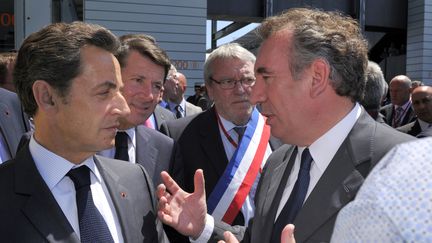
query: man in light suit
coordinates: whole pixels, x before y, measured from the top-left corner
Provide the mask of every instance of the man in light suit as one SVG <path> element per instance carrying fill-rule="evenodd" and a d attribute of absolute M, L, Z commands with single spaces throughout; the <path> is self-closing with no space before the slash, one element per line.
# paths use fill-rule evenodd
<path fill-rule="evenodd" d="M 26 113 L 34 118 L 35 130 L 29 141 L 18 152 L 15 159 L 6 162 L 0 166 L 0 192 L 2 196 L 0 200 L 0 234 L 4 242 L 165 242 L 166 237 L 162 229 L 162 225 L 156 216 L 153 186 L 150 178 L 142 166 L 96 156 L 96 152 L 113 146 L 116 132 L 119 126 L 119 119 L 127 115 L 130 111 L 120 91 L 123 85 L 121 79 L 120 66 L 114 55 L 118 50 L 119 42 L 111 32 L 100 26 L 77 22 L 69 24 L 63 23 L 52 24 L 31 35 L 25 39 L 19 51 L 14 73 L 15 82 L 20 99 Z"/>
<path fill-rule="evenodd" d="M 154 110 L 153 114 L 148 118 L 150 119 L 154 119 L 150 121 L 152 123 L 151 128 L 161 131 L 160 130 L 163 123 L 171 120 L 175 120 L 176 118 L 174 114 L 169 110 L 159 105 L 157 105 Z"/>
<path fill-rule="evenodd" d="M 367 64 L 367 45 L 356 22 L 352 19 L 336 13 L 300 8 L 294 8 L 280 15 L 268 18 L 260 26 L 259 33 L 263 40 L 259 52 L 255 66 L 256 82 L 252 89 L 250 98 L 253 103 L 259 103 L 274 136 L 280 138 L 285 144 L 270 156 L 263 171 L 255 198 L 255 215 L 248 227 L 233 227 L 216 221 L 213 225 L 210 218 L 203 213 L 206 208 L 202 171 L 198 170 L 195 176 L 195 191 L 190 194 L 181 190 L 167 173 L 162 173 L 164 184 L 158 187 L 159 207 L 158 215 L 163 222 L 171 225 L 179 231 L 196 239 L 205 235 L 211 235 L 211 242 L 221 238 L 224 231 L 229 230 L 244 242 L 280 242 L 281 231 L 286 224 L 292 223 L 296 225 L 295 237 L 300 242 L 325 242 L 330 240 L 336 217 L 340 209 L 353 199 L 368 173 L 384 154 L 396 144 L 413 139 L 413 138 L 374 121 L 357 102 L 361 99 L 365 83 L 365 71 Z"/>
<path fill-rule="evenodd" d="M 138 34 L 132 34 L 120 37 L 122 47 L 116 56 L 118 58 L 121 68 L 122 78 L 124 85 L 122 93 L 131 110 L 130 114 L 120 120 L 120 130 L 125 132 L 127 136 L 128 157 L 128 161 L 141 164 L 150 175 L 155 185 L 160 184 L 160 172 L 169 168 L 173 146 L 173 140 L 159 132 L 149 128 L 144 125 L 145 121 L 150 117 L 158 103 L 161 90 L 162 90 L 164 81 L 170 67 L 170 62 L 168 57 L 164 50 L 162 49 L 146 35 Z M 114 148 L 100 152 L 101 155 L 113 158 L 118 154 L 118 143 Z M 127 159 L 115 157 L 118 159 Z"/>
<path fill-rule="evenodd" d="M 164 86 L 165 90 L 164 89 L 164 94 L 165 108 L 169 109 L 176 117 L 176 118 L 180 118 L 193 115 L 202 112 L 201 108 L 188 102 L 184 98 L 184 94 L 186 90 L 187 86 L 187 79 L 183 74 L 179 72 L 173 67 L 168 74 L 166 82 Z"/>
<path fill-rule="evenodd" d="M 1 163 L 15 157 L 15 156 L 21 136 L 26 132 L 30 130 L 29 122 L 27 117 L 23 111 L 17 94 L 2 88 L 0 88 L 0 163 Z"/>

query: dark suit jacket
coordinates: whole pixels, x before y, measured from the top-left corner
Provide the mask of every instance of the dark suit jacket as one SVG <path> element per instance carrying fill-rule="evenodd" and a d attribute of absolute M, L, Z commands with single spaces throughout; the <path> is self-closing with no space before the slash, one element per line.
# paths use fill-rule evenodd
<path fill-rule="evenodd" d="M 389 104 L 381 108 L 380 113 L 384 115 L 385 122 L 389 125 L 392 126 L 392 124 L 394 113 L 394 106 L 393 104 Z M 400 126 L 402 126 L 415 120 L 416 116 L 412 107 L 413 106 L 410 106 L 406 113 L 404 118 Z"/>
<path fill-rule="evenodd" d="M 177 143 L 176 156 L 174 161 L 170 170 L 171 174 L 179 184 L 187 191 L 192 192 L 194 189 L 193 175 L 197 169 L 203 169 L 205 181 L 205 187 L 207 199 L 213 190 L 224 171 L 229 161 L 226 155 L 219 129 L 216 117 L 215 108 L 211 109 L 194 116 L 190 116 L 163 124 L 160 131 L 163 132 L 174 138 Z M 273 150 L 281 146 L 281 142 L 274 138 L 270 138 L 270 144 Z M 233 223 L 237 225 L 244 219 L 237 217 Z"/>
<path fill-rule="evenodd" d="M 141 125 L 136 127 L 136 162 L 142 165 L 145 169 L 152 179 L 153 183 L 156 188 L 161 182 L 160 172 L 164 171 L 168 171 L 170 163 L 172 159 L 174 143 L 173 139 L 159 132 Z"/>
<path fill-rule="evenodd" d="M 326 242 L 330 241 L 336 217 L 340 209 L 353 199 L 368 173 L 379 160 L 396 144 L 415 139 L 410 136 L 396 131 L 392 128 L 376 122 L 363 110 L 361 115 L 335 155 L 301 209 L 294 222 L 296 227 L 295 234 L 297 242 Z M 290 172 L 296 159 L 292 156 L 295 146 L 284 145 L 273 153 L 268 160 L 260 181 L 255 198 L 255 216 L 248 228 L 238 226 L 234 227 L 220 222 L 215 223 L 215 228 L 212 241 L 222 237 L 223 231 L 228 230 L 234 233 L 245 242 L 261 243 L 270 241 L 277 210 Z"/>
<path fill-rule="evenodd" d="M 420 125 L 417 119 L 415 121 L 407 124 L 403 126 L 397 128 L 397 130 L 408 134 L 413 136 L 417 136 L 418 134 L 422 132 L 421 126 Z"/>
<path fill-rule="evenodd" d="M 157 105 L 153 113 L 155 118 L 157 130 L 160 130 L 160 128 L 162 124 L 163 123 L 170 120 L 175 120 L 176 118 L 174 114 L 169 110 L 159 105 Z"/>
<path fill-rule="evenodd" d="M 60 207 L 39 173 L 31 156 L 27 143 L 17 154 L 16 158 L 5 163 L 0 166 L 0 189 L 1 193 L 0 204 L 0 233 L 2 242 L 79 242 L 78 237 L 67 220 Z M 116 210 L 125 242 L 166 242 L 166 237 L 162 229 L 162 223 L 158 220 L 155 206 L 155 197 L 151 180 L 144 170 L 140 165 L 132 164 L 121 161 L 95 156 L 95 162 L 107 187 Z M 120 197 L 124 192 L 127 197 Z"/>
<path fill-rule="evenodd" d="M 0 132 L 3 136 L 5 140 L 5 146 L 9 156 L 11 159 L 15 156 L 21 136 L 26 132 L 30 130 L 28 118 L 23 111 L 18 96 L 14 93 L 0 87 Z"/>

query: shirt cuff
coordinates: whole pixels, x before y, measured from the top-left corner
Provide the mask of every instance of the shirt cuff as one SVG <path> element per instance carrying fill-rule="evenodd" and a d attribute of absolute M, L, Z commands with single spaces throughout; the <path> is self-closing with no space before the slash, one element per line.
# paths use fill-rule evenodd
<path fill-rule="evenodd" d="M 196 240 L 195 240 L 190 237 L 189 238 L 190 242 L 193 243 L 205 243 L 209 241 L 214 229 L 214 219 L 211 215 L 207 214 L 206 216 L 206 220 L 205 227 L 204 229 Z"/>

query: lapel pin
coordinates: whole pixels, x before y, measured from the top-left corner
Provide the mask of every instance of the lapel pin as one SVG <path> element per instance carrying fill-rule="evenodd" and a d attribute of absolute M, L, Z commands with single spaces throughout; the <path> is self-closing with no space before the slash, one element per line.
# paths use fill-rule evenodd
<path fill-rule="evenodd" d="M 122 198 L 126 198 L 127 194 L 125 192 L 121 192 L 120 194 Z"/>

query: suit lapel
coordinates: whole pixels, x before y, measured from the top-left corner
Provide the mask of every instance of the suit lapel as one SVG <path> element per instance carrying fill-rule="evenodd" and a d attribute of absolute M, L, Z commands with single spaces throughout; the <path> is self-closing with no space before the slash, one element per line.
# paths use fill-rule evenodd
<path fill-rule="evenodd" d="M 267 170 L 271 173 L 265 177 L 269 178 L 260 190 L 266 192 L 265 196 L 262 203 L 256 203 L 256 214 L 262 215 L 265 217 L 256 217 L 256 219 L 265 219 L 261 221 L 254 222 L 254 227 L 258 227 L 260 231 L 265 233 L 260 239 L 264 242 L 269 242 L 270 240 L 276 215 L 282 196 L 284 190 L 289 176 L 292 168 L 294 164 L 297 153 L 296 147 L 292 146 L 286 153 L 286 157 L 280 164 L 276 165 L 273 170 L 270 166 Z"/>
<path fill-rule="evenodd" d="M 417 119 L 411 128 L 408 132 L 408 134 L 413 135 L 411 136 L 416 136 L 420 133 L 422 132 L 421 127 L 418 121 Z"/>
<path fill-rule="evenodd" d="M 300 242 L 306 241 L 311 234 L 330 219 L 335 220 L 335 217 L 339 210 L 354 198 L 370 168 L 370 164 L 372 153 L 373 135 L 376 125 L 376 123 L 366 116 L 365 111 L 362 109 L 362 113 L 349 134 L 336 153 L 329 165 L 313 190 L 307 199 L 294 222 L 297 228 L 302 229 L 296 233 L 296 240 Z"/>
<path fill-rule="evenodd" d="M 123 238 L 125 239 L 125 242 L 133 242 L 133 239 L 137 239 L 137 236 L 133 236 L 134 232 L 141 232 L 141 229 L 138 228 L 139 224 L 134 222 L 134 217 L 129 217 L 134 214 L 133 209 L 131 200 L 130 202 L 129 191 L 125 185 L 123 185 L 119 177 L 116 172 L 111 169 L 107 164 L 110 161 L 105 161 L 105 157 L 95 156 L 94 159 L 95 163 L 97 166 L 108 190 L 112 201 L 114 205 L 116 212 L 122 231 Z"/>
<path fill-rule="evenodd" d="M 200 125 L 200 136 L 202 137 L 201 142 L 201 148 L 208 159 L 209 163 L 214 167 L 215 171 L 219 177 L 221 177 L 229 161 L 226 156 L 225 150 L 220 136 L 219 127 L 217 121 L 214 106 L 206 115 Z"/>
<path fill-rule="evenodd" d="M 158 151 L 154 146 L 154 145 L 150 140 L 150 134 L 146 132 L 144 126 L 138 126 L 136 129 L 136 162 L 142 165 L 151 176 L 151 178 L 158 178 L 159 175 L 155 175 L 155 169 L 157 165 L 156 159 Z"/>
<path fill-rule="evenodd" d="M 34 227 L 49 241 L 79 242 L 78 237 L 69 223 L 43 179 L 37 170 L 27 145 L 17 154 L 16 159 L 15 183 L 16 193 L 28 198 L 26 202 L 23 204 L 22 211 L 26 216 Z"/>

